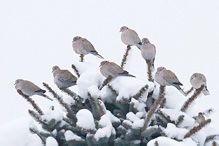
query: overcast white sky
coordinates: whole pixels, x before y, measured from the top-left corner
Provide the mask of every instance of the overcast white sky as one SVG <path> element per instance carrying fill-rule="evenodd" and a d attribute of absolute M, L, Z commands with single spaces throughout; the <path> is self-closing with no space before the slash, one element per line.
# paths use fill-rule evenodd
<path fill-rule="evenodd" d="M 73 51 L 71 44 L 72 38 L 77 35 L 84 37 L 91 41 L 98 52 L 108 60 L 113 61 L 120 64 L 126 46 L 121 42 L 119 30 L 121 26 L 125 25 L 133 29 L 139 34 L 140 38 L 147 37 L 157 47 L 157 54 L 155 62 L 155 67 L 164 66 L 176 73 L 186 89 L 190 88 L 189 78 L 195 72 L 200 72 L 206 75 L 208 82 L 208 88 L 212 95 L 205 97 L 203 95 L 199 102 L 200 106 L 207 107 L 217 107 L 219 99 L 218 94 L 219 68 L 219 1 L 215 0 L 208 1 L 204 0 L 186 0 L 182 1 L 176 0 L 141 0 L 137 1 L 127 0 L 112 0 L 108 1 L 104 0 L 87 1 L 83 0 L 66 0 L 62 1 L 56 0 L 0 0 L 0 73 L 1 75 L 0 88 L 1 93 L 0 98 L 0 125 L 5 124 L 14 119 L 20 118 L 28 115 L 27 110 L 32 107 L 20 96 L 17 93 L 13 85 L 16 79 L 20 78 L 29 80 L 42 87 L 42 82 L 48 83 L 55 88 L 51 71 L 52 65 L 58 65 L 62 68 L 68 69 L 72 71 L 71 64 L 78 61 L 78 56 Z M 140 55 L 140 51 L 133 46 L 133 50 L 128 67 L 130 72 L 140 78 L 146 78 L 146 66 L 144 61 Z M 42 108 L 46 108 L 53 104 L 49 101 L 35 96 L 33 97 Z M 85 58 L 87 62 L 91 62 L 99 64 L 100 59 L 91 55 Z"/>

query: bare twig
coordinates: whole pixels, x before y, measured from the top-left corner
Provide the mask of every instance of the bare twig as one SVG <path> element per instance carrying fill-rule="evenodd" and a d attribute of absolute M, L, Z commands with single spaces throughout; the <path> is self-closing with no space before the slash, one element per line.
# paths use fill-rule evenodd
<path fill-rule="evenodd" d="M 84 55 L 82 53 L 80 56 L 80 62 L 84 62 Z"/>
<path fill-rule="evenodd" d="M 188 138 L 189 137 L 198 131 L 206 125 L 211 122 L 211 119 L 207 119 L 209 120 L 206 120 L 199 125 L 192 128 L 184 137 L 184 138 Z"/>
<path fill-rule="evenodd" d="M 160 92 L 159 97 L 152 108 L 150 110 L 145 120 L 143 127 L 141 131 L 141 133 L 146 129 L 153 114 L 157 108 L 161 101 L 164 97 L 165 86 L 160 86 Z M 139 138 L 140 140 L 141 138 L 141 134 Z"/>
<path fill-rule="evenodd" d="M 77 75 L 79 78 L 80 76 L 79 72 L 75 65 L 72 64 L 72 67 L 74 71 Z"/>
<path fill-rule="evenodd" d="M 124 55 L 121 63 L 121 67 L 124 68 L 124 65 L 126 64 L 127 56 L 128 56 L 130 49 L 131 51 L 131 47 L 132 46 L 128 45 L 126 51 Z"/>
<path fill-rule="evenodd" d="M 99 90 L 103 90 L 101 89 L 105 86 L 112 80 L 112 76 L 108 76 L 103 82 L 101 86 L 100 85 Z"/>
<path fill-rule="evenodd" d="M 152 76 L 151 63 L 149 60 L 146 60 L 146 63 L 148 67 L 148 73 L 147 71 L 148 75 L 148 81 L 153 82 L 154 82 L 154 78 L 153 80 Z"/>
<path fill-rule="evenodd" d="M 17 92 L 29 102 L 33 107 L 40 115 L 44 115 L 42 111 L 32 99 L 28 96 L 24 94 L 23 94 L 21 90 L 17 90 Z"/>
<path fill-rule="evenodd" d="M 192 101 L 193 102 L 198 96 L 198 94 L 199 96 L 201 92 L 204 88 L 204 85 L 203 85 L 198 89 L 197 89 L 195 93 L 186 101 L 181 109 L 182 112 L 185 112 L 188 108 L 188 107 Z"/>

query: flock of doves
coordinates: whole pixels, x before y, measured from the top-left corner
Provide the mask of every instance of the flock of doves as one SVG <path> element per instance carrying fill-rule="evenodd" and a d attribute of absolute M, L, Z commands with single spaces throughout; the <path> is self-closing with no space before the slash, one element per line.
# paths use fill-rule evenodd
<path fill-rule="evenodd" d="M 120 28 L 122 42 L 126 45 L 138 47 L 140 49 L 142 56 L 145 60 L 150 62 L 151 66 L 151 70 L 154 70 L 154 62 L 156 53 L 156 49 L 154 45 L 150 43 L 150 42 L 147 38 L 143 38 L 141 41 L 137 33 L 133 30 L 125 26 Z M 173 86 L 177 88 L 183 95 L 186 95 L 184 91 L 180 87 L 182 84 L 174 73 L 170 70 L 168 70 L 164 67 L 158 67 L 155 76 L 155 81 L 162 86 Z M 61 70 L 58 66 L 54 66 L 52 69 L 54 79 L 54 83 L 61 89 L 70 87 L 76 85 L 77 79 L 72 73 L 67 70 Z M 104 59 L 95 49 L 93 45 L 85 38 L 79 37 L 81 36 L 77 36 L 73 38 L 72 45 L 74 51 L 78 54 L 83 55 L 92 54 L 102 59 Z M 47 98 L 53 100 L 44 94 L 46 91 L 40 88 L 32 82 L 26 80 L 20 79 L 15 80 L 15 86 L 16 90 L 20 90 L 24 94 L 28 96 L 39 95 Z M 106 61 L 102 61 L 100 65 L 100 71 L 103 76 L 107 77 L 112 76 L 112 78 L 116 78 L 118 76 L 125 76 L 136 77 L 130 74 L 117 64 L 113 62 Z M 203 85 L 205 86 L 202 92 L 205 96 L 210 94 L 207 88 L 206 83 L 206 79 L 204 75 L 200 73 L 194 73 L 190 79 L 191 86 L 195 89 L 199 89 Z"/>

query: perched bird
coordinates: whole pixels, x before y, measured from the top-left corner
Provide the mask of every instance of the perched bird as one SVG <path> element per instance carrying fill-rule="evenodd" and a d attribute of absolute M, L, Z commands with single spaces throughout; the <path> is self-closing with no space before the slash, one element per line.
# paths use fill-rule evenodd
<path fill-rule="evenodd" d="M 103 76 L 108 77 L 108 76 L 112 76 L 113 78 L 119 76 L 125 76 L 136 77 L 130 74 L 126 71 L 124 70 L 118 65 L 113 62 L 106 61 L 102 61 L 100 65 L 100 72 L 101 72 Z"/>
<path fill-rule="evenodd" d="M 195 118 L 198 123 L 200 124 L 204 122 L 205 121 L 205 117 L 204 117 L 203 113 L 199 112 L 197 117 Z"/>
<path fill-rule="evenodd" d="M 28 95 L 26 96 L 38 95 L 42 96 L 52 101 L 52 99 L 48 97 L 48 96 L 44 94 L 46 91 L 38 87 L 38 86 L 31 82 L 26 80 L 20 79 L 18 79 L 16 80 L 14 85 L 15 85 L 16 90 L 20 90 L 23 94 Z"/>
<path fill-rule="evenodd" d="M 181 89 L 180 85 L 184 85 L 181 83 L 180 82 L 177 77 L 172 71 L 168 70 L 167 71 L 165 67 L 160 67 L 156 69 L 158 70 L 157 71 L 155 75 L 155 81 L 162 86 L 173 86 L 177 88 L 184 96 L 186 96 L 185 92 Z"/>
<path fill-rule="evenodd" d="M 143 38 L 142 40 L 141 53 L 142 57 L 145 59 L 146 63 L 147 61 L 150 62 L 152 72 L 154 69 L 154 64 L 156 52 L 156 49 L 154 45 L 150 43 L 150 42 L 147 38 Z"/>
<path fill-rule="evenodd" d="M 67 70 L 61 70 L 58 66 L 54 66 L 52 69 L 54 80 L 54 82 L 58 87 L 59 88 L 61 89 L 71 87 L 71 86 L 76 85 L 77 78 L 70 72 Z"/>
<path fill-rule="evenodd" d="M 122 32 L 121 34 L 121 38 L 122 42 L 126 45 L 135 46 L 139 48 L 140 49 L 142 44 L 140 39 L 137 33 L 133 30 L 128 28 L 129 27 L 124 26 L 120 28 L 120 32 Z"/>
<path fill-rule="evenodd" d="M 204 75 L 200 73 L 195 73 L 191 76 L 190 81 L 190 82 L 193 88 L 198 89 L 203 85 L 205 86 L 203 90 L 202 91 L 203 94 L 206 95 L 210 95 L 209 91 L 208 91 L 206 83 L 206 79 Z"/>
<path fill-rule="evenodd" d="M 79 36 L 75 36 L 73 39 L 72 44 L 73 49 L 75 52 L 75 53 L 83 55 L 92 54 L 102 59 L 104 59 L 95 49 L 93 45 L 86 39 Z"/>

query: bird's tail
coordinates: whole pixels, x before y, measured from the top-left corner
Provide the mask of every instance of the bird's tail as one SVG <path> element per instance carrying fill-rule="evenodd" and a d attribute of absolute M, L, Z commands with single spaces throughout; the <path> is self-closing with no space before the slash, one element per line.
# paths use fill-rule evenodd
<path fill-rule="evenodd" d="M 118 74 L 120 76 L 124 76 L 135 77 L 135 76 L 130 74 L 126 71 L 123 72 Z"/>
<path fill-rule="evenodd" d="M 52 101 L 54 100 L 52 99 L 46 95 L 42 93 L 43 94 L 39 94 L 39 95 L 44 97 Z"/>
<path fill-rule="evenodd" d="M 104 59 L 100 54 L 99 55 L 97 51 L 91 51 L 90 53 L 96 56 L 101 59 Z"/>
<path fill-rule="evenodd" d="M 202 92 L 206 97 L 206 95 L 210 95 L 210 93 L 207 88 L 206 86 L 202 91 Z"/>
<path fill-rule="evenodd" d="M 185 97 L 186 95 L 186 94 L 183 90 L 179 85 L 174 84 L 174 88 L 175 86 Z M 180 82 L 180 84 L 181 84 L 181 83 Z"/>

